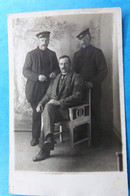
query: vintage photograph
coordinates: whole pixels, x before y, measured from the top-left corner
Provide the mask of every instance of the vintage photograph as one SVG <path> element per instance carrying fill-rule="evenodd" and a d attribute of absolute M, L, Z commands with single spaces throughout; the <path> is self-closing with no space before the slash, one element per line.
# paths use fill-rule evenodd
<path fill-rule="evenodd" d="M 124 119 L 123 85 L 122 44 L 120 20 L 120 9 L 110 9 L 96 10 L 90 11 L 84 10 L 52 11 L 35 13 L 13 14 L 8 16 L 10 79 L 10 171 L 17 172 L 70 173 L 77 173 L 96 172 L 100 173 L 107 172 L 124 172 L 126 169 L 126 144 Z"/>

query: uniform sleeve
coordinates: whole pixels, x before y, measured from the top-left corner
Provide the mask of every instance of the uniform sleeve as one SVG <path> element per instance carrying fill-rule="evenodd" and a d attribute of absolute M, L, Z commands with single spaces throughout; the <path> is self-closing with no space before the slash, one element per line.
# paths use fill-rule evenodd
<path fill-rule="evenodd" d="M 32 58 L 30 53 L 27 53 L 27 54 L 24 65 L 23 70 L 23 74 L 27 79 L 31 81 L 36 82 L 38 79 L 39 74 L 36 73 L 32 71 L 32 65 L 33 61 L 32 63 Z"/>
<path fill-rule="evenodd" d="M 96 52 L 95 62 L 97 70 L 97 74 L 90 80 L 93 84 L 96 84 L 102 82 L 105 78 L 107 74 L 108 70 L 107 71 L 107 66 L 105 58 L 102 51 L 100 50 L 98 50 L 97 54 Z"/>
<path fill-rule="evenodd" d="M 72 70 L 77 73 L 79 73 L 78 59 L 76 54 L 75 52 L 72 62 Z"/>
<path fill-rule="evenodd" d="M 74 83 L 73 91 L 71 95 L 63 99 L 59 100 L 62 110 L 63 109 L 67 108 L 80 103 L 82 99 L 83 84 L 83 80 L 81 76 L 79 75 L 78 74 L 75 78 Z"/>

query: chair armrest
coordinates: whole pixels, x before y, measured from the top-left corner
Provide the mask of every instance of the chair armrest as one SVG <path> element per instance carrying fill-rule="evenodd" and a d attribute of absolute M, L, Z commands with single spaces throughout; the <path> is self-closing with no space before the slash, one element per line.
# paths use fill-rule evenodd
<path fill-rule="evenodd" d="M 83 105 L 76 106 L 69 108 L 69 114 L 70 120 L 75 120 L 73 119 L 77 118 L 78 115 L 80 117 L 85 116 L 86 112 L 85 113 L 87 107 L 88 109 L 89 105 L 90 104 L 81 104 Z"/>
<path fill-rule="evenodd" d="M 70 107 L 69 110 L 80 109 L 78 108 L 89 106 L 89 104 L 85 103 L 87 104 L 83 104 L 78 106 Z"/>
<path fill-rule="evenodd" d="M 88 97 L 87 98 L 86 103 L 78 106 L 76 106 L 69 108 L 69 112 L 70 120 L 75 120 L 73 119 L 81 118 L 87 116 L 89 116 L 90 118 L 91 114 L 91 89 L 92 88 L 88 89 L 88 94 L 87 92 Z"/>

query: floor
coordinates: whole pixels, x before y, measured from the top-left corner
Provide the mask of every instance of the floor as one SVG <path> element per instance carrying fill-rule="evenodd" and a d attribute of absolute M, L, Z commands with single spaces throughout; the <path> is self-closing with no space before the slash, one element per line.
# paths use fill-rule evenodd
<path fill-rule="evenodd" d="M 116 152 L 120 152 L 121 151 L 121 147 L 120 143 L 116 138 L 115 136 L 109 137 L 111 136 L 104 136 L 102 139 L 101 144 L 100 146 L 96 148 L 92 147 L 88 148 L 87 146 L 87 142 L 85 142 L 76 146 L 74 151 L 72 153 L 70 150 L 69 144 L 69 140 L 66 136 L 64 143 L 60 143 L 58 138 L 56 139 L 57 143 L 55 146 L 55 150 L 51 152 L 51 156 L 47 159 L 43 161 L 35 162 L 32 161 L 33 157 L 39 152 L 39 150 L 38 146 L 32 147 L 30 145 L 31 136 L 31 132 L 15 132 L 15 168 L 16 170 L 25 171 L 33 171 L 54 172 L 85 172 L 106 171 L 117 171 L 117 161 Z"/>

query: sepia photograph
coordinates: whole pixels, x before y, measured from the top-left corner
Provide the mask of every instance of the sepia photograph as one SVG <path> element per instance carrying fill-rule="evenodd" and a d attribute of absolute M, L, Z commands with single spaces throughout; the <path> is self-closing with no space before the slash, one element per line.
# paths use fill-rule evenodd
<path fill-rule="evenodd" d="M 122 49 L 122 39 L 121 12 L 120 8 L 106 8 L 102 9 L 65 10 L 15 14 L 8 15 L 9 60 L 10 104 L 10 191 L 17 194 L 35 194 L 39 195 L 46 194 L 51 195 L 51 191 L 47 185 L 45 189 L 37 189 L 33 192 L 25 187 L 20 187 L 20 182 L 26 176 L 29 180 L 31 186 L 37 182 L 37 178 L 43 178 L 46 182 L 46 174 L 53 180 L 61 174 L 67 179 L 67 175 L 71 176 L 69 180 L 76 175 L 85 176 L 89 182 L 91 189 L 95 186 L 93 178 L 103 180 L 107 179 L 110 184 L 111 178 L 111 174 L 114 175 L 113 180 L 117 178 L 120 180 L 115 186 L 119 187 L 119 182 L 123 181 L 122 193 L 120 190 L 118 195 L 123 195 L 127 189 L 126 143 L 124 100 L 123 68 Z M 59 183 L 59 179 L 53 184 Z M 35 183 L 33 180 L 34 175 Z M 48 185 L 49 181 L 47 176 Z"/>

